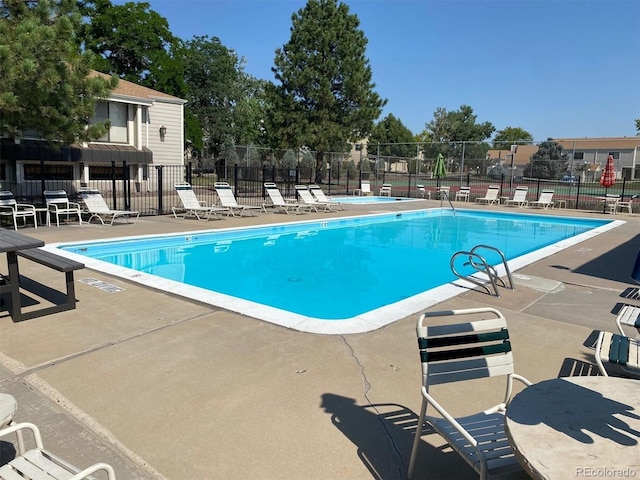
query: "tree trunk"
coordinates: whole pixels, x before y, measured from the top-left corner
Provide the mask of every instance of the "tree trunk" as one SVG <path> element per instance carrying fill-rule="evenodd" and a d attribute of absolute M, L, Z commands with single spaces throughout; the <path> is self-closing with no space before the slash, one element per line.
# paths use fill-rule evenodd
<path fill-rule="evenodd" d="M 323 184 L 324 170 L 324 152 L 319 150 L 316 154 L 316 164 L 315 179 L 315 183 L 319 184 Z"/>

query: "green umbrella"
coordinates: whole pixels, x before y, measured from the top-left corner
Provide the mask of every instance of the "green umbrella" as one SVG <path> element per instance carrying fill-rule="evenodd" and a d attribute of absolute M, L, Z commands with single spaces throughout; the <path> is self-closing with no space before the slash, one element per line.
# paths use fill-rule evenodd
<path fill-rule="evenodd" d="M 447 175 L 444 157 L 441 153 L 439 153 L 433 167 L 433 176 L 437 178 L 439 185 L 439 180 Z"/>

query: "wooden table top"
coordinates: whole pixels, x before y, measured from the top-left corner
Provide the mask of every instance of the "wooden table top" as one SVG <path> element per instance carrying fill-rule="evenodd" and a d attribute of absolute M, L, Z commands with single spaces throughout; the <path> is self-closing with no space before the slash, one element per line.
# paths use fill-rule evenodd
<path fill-rule="evenodd" d="M 0 229 L 0 253 L 8 252 L 39 247 L 44 246 L 45 245 L 44 241 L 21 234 L 12 230 L 4 229 Z"/>
<path fill-rule="evenodd" d="M 507 409 L 505 428 L 517 458 L 528 473 L 535 479 L 563 479 L 584 477 L 607 478 L 619 478 L 640 477 L 640 380 L 611 377 L 590 376 L 561 378 L 544 381 L 527 388 L 515 396 Z"/>

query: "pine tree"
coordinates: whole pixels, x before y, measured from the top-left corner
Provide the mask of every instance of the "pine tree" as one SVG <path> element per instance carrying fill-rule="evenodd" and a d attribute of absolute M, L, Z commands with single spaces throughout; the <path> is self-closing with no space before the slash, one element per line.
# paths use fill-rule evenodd
<path fill-rule="evenodd" d="M 316 152 L 316 182 L 322 182 L 324 152 L 329 151 L 347 151 L 347 142 L 360 140 L 368 136 L 385 103 L 374 90 L 375 85 L 372 81 L 372 71 L 365 55 L 367 40 L 359 28 L 360 22 L 356 15 L 350 14 L 348 6 L 335 0 L 309 0 L 305 7 L 293 15 L 290 41 L 277 50 L 273 70 L 277 83 L 268 86 L 274 111 L 269 116 L 273 136 L 289 146 L 305 146 Z"/>
<path fill-rule="evenodd" d="M 81 51 L 76 34 L 82 19 L 73 0 L 43 0 L 27 2 L 23 0 L 4 0 L 0 5 L 0 104 L 2 129 L 14 137 L 20 137 L 25 130 L 36 130 L 45 139 L 70 143 L 100 138 L 106 131 L 108 123 L 89 125 L 89 121 L 94 114 L 97 98 L 107 98 L 117 83 L 116 79 L 108 80 L 90 75 L 91 55 Z"/>

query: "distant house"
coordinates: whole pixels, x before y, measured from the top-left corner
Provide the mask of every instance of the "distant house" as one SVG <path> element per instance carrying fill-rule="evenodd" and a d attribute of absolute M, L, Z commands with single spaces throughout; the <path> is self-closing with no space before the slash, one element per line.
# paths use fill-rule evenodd
<path fill-rule="evenodd" d="M 616 179 L 640 180 L 640 137 L 610 137 L 608 138 L 562 138 L 550 139 L 562 146 L 567 164 L 567 173 L 571 172 L 575 175 L 580 176 L 582 181 L 596 181 L 599 173 L 604 165 L 608 156 L 612 155 L 615 161 Z M 508 150 L 488 150 L 487 159 L 491 161 L 493 166 L 500 164 L 508 170 L 513 166 L 514 176 L 520 176 L 533 155 L 538 151 L 538 145 L 519 145 L 512 162 L 512 152 Z"/>
<path fill-rule="evenodd" d="M 609 155 L 613 155 L 616 174 L 616 179 L 636 180 L 640 179 L 640 137 L 611 137 L 607 138 L 583 138 L 579 139 L 565 138 L 552 139 L 559 143 L 567 154 L 570 170 L 572 164 L 574 171 L 594 172 L 594 164 L 603 167 Z"/>
<path fill-rule="evenodd" d="M 84 144 L 64 145 L 57 148 L 42 140 L 37 131 L 23 132 L 21 138 L 16 140 L 3 136 L 0 140 L 0 181 L 6 185 L 11 185 L 14 193 L 19 196 L 26 192 L 40 191 L 42 180 L 42 166 L 45 174 L 44 188 L 64 188 L 71 193 L 98 181 L 112 178 L 114 170 L 117 179 L 127 179 L 137 189 L 154 189 L 153 169 L 149 166 L 184 164 L 184 138 L 183 129 L 185 100 L 120 79 L 118 85 L 107 99 L 98 101 L 93 122 L 111 120 L 110 131 L 101 139 Z M 91 75 L 109 77 L 94 70 Z"/>

